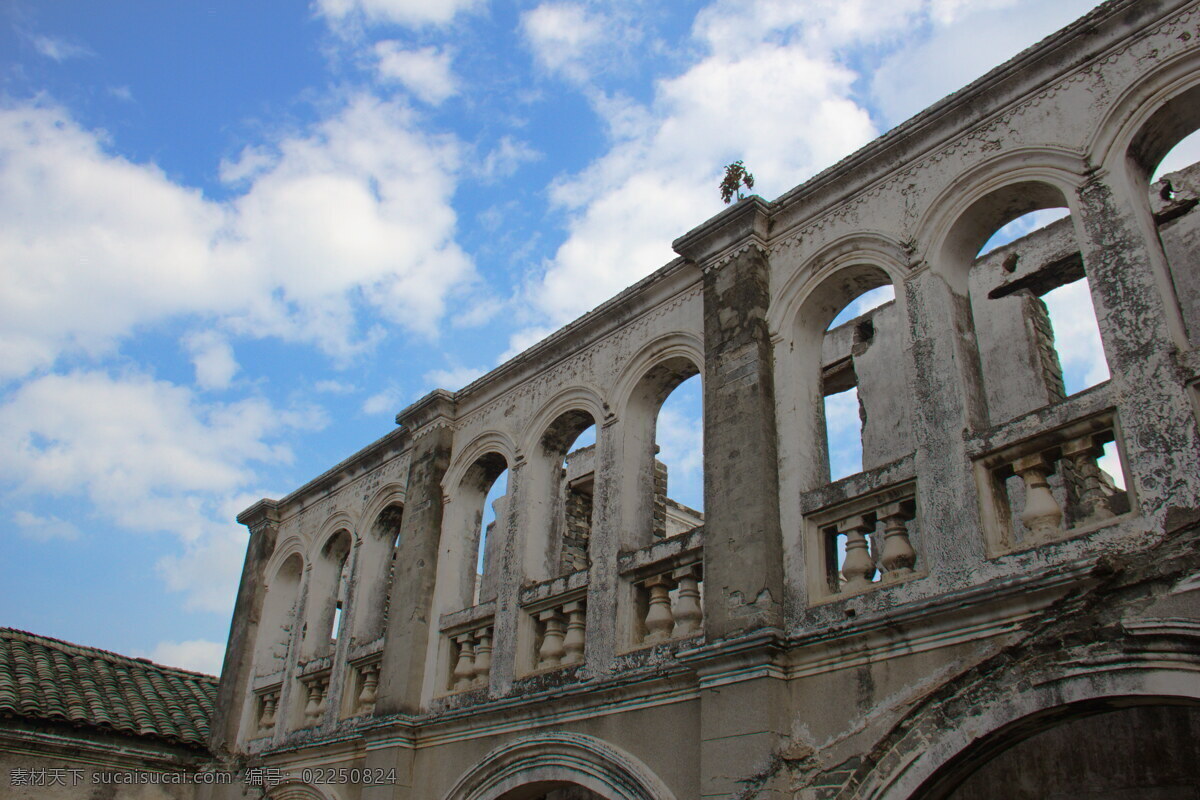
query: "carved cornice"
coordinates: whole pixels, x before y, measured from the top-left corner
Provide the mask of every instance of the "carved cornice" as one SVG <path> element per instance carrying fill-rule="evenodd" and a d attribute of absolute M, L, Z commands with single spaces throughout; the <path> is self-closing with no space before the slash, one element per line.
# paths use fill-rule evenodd
<path fill-rule="evenodd" d="M 237 522 L 248 527 L 250 535 L 255 536 L 268 527 L 278 528 L 280 522 L 279 505 L 278 501 L 267 498 L 262 498 L 237 516 Z"/>

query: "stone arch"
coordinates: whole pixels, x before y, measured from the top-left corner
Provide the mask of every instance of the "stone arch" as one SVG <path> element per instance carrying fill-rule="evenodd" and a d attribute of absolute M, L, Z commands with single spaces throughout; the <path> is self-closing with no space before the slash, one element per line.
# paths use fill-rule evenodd
<path fill-rule="evenodd" d="M 331 652 L 331 640 L 339 636 L 338 628 L 344 621 L 338 612 L 347 606 L 349 580 L 353 562 L 351 556 L 360 539 L 354 532 L 352 517 L 344 512 L 338 512 L 329 518 L 313 541 L 308 560 L 309 574 L 306 599 L 304 605 L 304 625 L 301 632 L 300 659 L 304 662 L 327 655 Z"/>
<path fill-rule="evenodd" d="M 594 737 L 570 732 L 553 732 L 525 736 L 495 748 L 476 765 L 463 774 L 444 796 L 444 800 L 497 800 L 510 791 L 525 785 L 543 782 L 558 782 L 578 785 L 611 800 L 675 800 L 675 796 L 665 784 L 639 760 L 622 750 Z"/>
<path fill-rule="evenodd" d="M 456 454 L 443 479 L 442 484 L 444 495 L 451 496 L 455 488 L 460 485 L 467 471 L 473 467 L 480 458 L 490 453 L 498 453 L 510 466 L 519 459 L 519 451 L 513 439 L 508 433 L 498 430 L 490 430 L 477 435 Z"/>
<path fill-rule="evenodd" d="M 699 337 L 691 333 L 682 332 L 669 334 L 647 343 L 628 363 L 615 383 L 614 398 L 619 421 L 616 463 L 620 465 L 617 476 L 621 518 L 618 527 L 622 549 L 638 548 L 650 544 L 654 534 L 654 508 L 656 501 L 656 432 L 658 415 L 666 398 L 684 381 L 696 375 L 703 375 L 703 344 Z"/>
<path fill-rule="evenodd" d="M 1193 49 L 1160 62 L 1121 92 L 1093 133 L 1087 146 L 1090 162 L 1117 174 L 1134 167 L 1148 177 L 1157 163 L 1184 134 L 1179 135 L 1186 127 L 1187 133 L 1200 128 L 1200 52 Z"/>
<path fill-rule="evenodd" d="M 1066 206 L 1074 216 L 1079 211 L 1075 193 L 1084 182 L 1087 165 L 1075 152 L 1059 147 L 1018 148 L 978 164 L 960 174 L 930 202 L 916 227 L 915 240 L 926 255 L 929 267 L 942 276 L 958 295 L 967 294 L 967 275 L 977 253 L 994 231 L 1024 214 L 1043 208 Z"/>
<path fill-rule="evenodd" d="M 1168 259 L 1149 200 L 1149 178 L 1164 156 L 1187 135 L 1200 129 L 1200 54 L 1194 50 L 1168 59 L 1127 87 L 1110 109 L 1090 142 L 1088 151 L 1113 191 L 1118 208 L 1127 197 L 1128 213 L 1146 245 L 1144 252 L 1165 304 L 1167 330 L 1179 347 L 1200 345 L 1200 314 L 1196 300 L 1200 287 L 1194 263 L 1178 254 Z"/>
<path fill-rule="evenodd" d="M 800 267 L 792 271 L 775 294 L 767 318 L 768 327 L 774 337 L 785 337 L 798 319 L 801 309 L 811 292 L 830 275 L 852 265 L 870 265 L 882 271 L 895 286 L 900 287 L 907 272 L 908 257 L 902 244 L 888 235 L 876 232 L 858 232 L 838 238 L 804 261 Z M 897 292 L 897 299 L 901 299 L 902 293 Z"/>
<path fill-rule="evenodd" d="M 531 457 L 536 451 L 551 426 L 565 414 L 578 411 L 590 415 L 598 426 L 609 414 L 610 406 L 596 389 L 585 385 L 577 385 L 564 389 L 557 393 L 538 410 L 526 427 L 521 439 L 521 452 L 527 457 Z"/>
<path fill-rule="evenodd" d="M 403 515 L 405 492 L 402 484 L 393 482 L 382 486 L 365 505 L 359 517 L 361 533 L 356 544 L 359 550 L 356 560 L 357 565 L 354 590 L 354 610 L 352 629 L 356 640 L 361 643 L 374 640 L 382 635 L 388 604 L 392 571 L 400 533 L 399 527 Z"/>
<path fill-rule="evenodd" d="M 602 426 L 610 407 L 594 388 L 584 385 L 576 385 L 560 391 L 534 415 L 523 437 L 525 461 L 517 464 L 519 468 L 510 487 L 510 495 L 523 532 L 522 563 L 525 578 L 537 581 L 551 578 L 576 567 L 564 556 L 563 537 L 565 493 L 563 462 L 577 436 L 592 425 L 596 426 L 598 452 L 605 432 Z M 585 542 L 591 535 L 580 534 L 577 550 L 586 557 Z M 597 489 L 608 477 L 598 473 L 595 480 Z M 598 519 L 594 505 L 586 518 Z"/>
<path fill-rule="evenodd" d="M 287 665 L 289 651 L 293 646 L 306 563 L 298 538 L 292 537 L 277 551 L 263 573 L 268 576 L 265 589 L 266 593 L 254 634 L 251 676 L 256 677 L 281 673 Z M 251 691 L 245 698 L 241 714 L 241 735 L 243 739 L 254 738 L 259 728 L 258 699 Z"/>
<path fill-rule="evenodd" d="M 927 735 L 924 745 L 908 758 L 881 759 L 874 770 L 858 784 L 860 796 L 889 800 L 913 797 L 972 748 L 1002 739 L 1038 731 L 1040 723 L 1049 723 L 1072 710 L 1109 705 L 1149 704 L 1158 702 L 1200 704 L 1200 686 L 1194 670 L 1186 665 L 1174 666 L 1164 661 L 1152 661 L 1148 654 L 1144 663 L 1113 664 L 1100 681 L 1094 673 L 1066 674 L 1066 666 L 1058 674 L 1029 676 L 1032 685 L 1020 692 L 996 688 L 984 700 L 963 711 L 968 722 L 953 726 L 923 724 L 919 719 L 909 727 L 920 727 Z M 924 710 L 923 717 L 931 724 L 940 709 L 931 707 Z"/>
<path fill-rule="evenodd" d="M 873 248 L 856 252 L 849 240 L 818 254 L 830 260 L 811 270 L 809 278 L 800 285 L 792 287 L 792 295 L 783 302 L 793 314 L 781 323 L 776 345 L 777 407 L 780 421 L 781 461 L 792 461 L 796 492 L 811 490 L 829 481 L 829 469 L 824 412 L 823 347 L 826 331 L 836 315 L 857 297 L 870 290 L 890 284 L 896 289 L 895 315 L 901 320 L 904 309 L 902 274 L 903 270 L 898 251 L 875 240 Z M 902 355 L 901 325 L 882 335 L 896 338 L 887 345 L 894 349 L 893 360 L 898 361 Z"/>
<path fill-rule="evenodd" d="M 645 344 L 629 359 L 615 382 L 611 394 L 616 416 L 623 417 L 638 385 L 650 371 L 662 363 L 678 359 L 684 359 L 691 362 L 698 374 L 703 374 L 704 358 L 704 348 L 702 339 L 698 334 L 690 332 L 674 332 L 655 339 Z"/>

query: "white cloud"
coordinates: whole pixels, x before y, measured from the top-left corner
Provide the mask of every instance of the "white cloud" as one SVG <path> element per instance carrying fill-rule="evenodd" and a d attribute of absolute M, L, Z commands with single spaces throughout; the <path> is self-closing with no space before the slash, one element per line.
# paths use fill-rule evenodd
<path fill-rule="evenodd" d="M 232 348 L 225 337 L 214 331 L 204 331 L 191 334 L 184 339 L 184 344 L 191 357 L 195 371 L 197 385 L 204 389 L 224 389 L 229 387 L 233 377 L 240 368 L 234 356 Z"/>
<path fill-rule="evenodd" d="M 660 81 L 651 108 L 609 98 L 600 105 L 615 138 L 610 150 L 578 175 L 559 182 L 552 190 L 553 202 L 571 213 L 568 237 L 529 292 L 534 308 L 559 323 L 572 319 L 675 257 L 669 242 L 721 208 L 717 189 L 723 165 L 743 157 L 765 195 L 785 190 L 870 139 L 875 133 L 866 112 L 847 98 L 854 74 L 835 64 L 811 58 L 802 48 L 764 43 L 740 56 L 709 56 L 676 78 Z"/>
<path fill-rule="evenodd" d="M 41 55 L 60 63 L 69 59 L 93 55 L 92 51 L 85 46 L 73 43 L 61 38 L 44 35 L 33 35 L 29 38 L 37 52 Z"/>
<path fill-rule="evenodd" d="M 377 71 L 383 82 L 393 82 L 401 84 L 420 100 L 431 105 L 438 105 L 458 92 L 457 82 L 450 68 L 451 56 L 448 51 L 427 47 L 417 50 L 406 50 L 400 42 L 391 39 L 375 43 L 374 50 L 377 60 Z"/>
<path fill-rule="evenodd" d="M 16 496 L 38 494 L 86 496 L 99 515 L 128 530 L 172 534 L 181 539 L 184 555 L 163 559 L 158 566 L 172 588 L 186 592 L 189 606 L 228 612 L 245 548 L 245 536 L 227 522 L 255 499 L 244 488 L 257 480 L 256 469 L 261 465 L 290 463 L 292 452 L 277 439 L 291 430 L 314 430 L 326 424 L 322 411 L 310 408 L 280 409 L 254 397 L 233 403 L 201 403 L 189 389 L 140 375 L 113 377 L 98 371 L 36 377 L 14 391 L 0 407 L 0 479 L 13 487 Z M 66 536 L 70 532 L 55 520 L 19 515 L 16 522 L 35 534 Z"/>
<path fill-rule="evenodd" d="M 478 169 L 479 176 L 486 180 L 511 177 L 521 164 L 535 161 L 541 158 L 542 154 L 528 144 L 506 135 L 502 137 L 493 150 L 489 152 Z"/>
<path fill-rule="evenodd" d="M 861 422 L 857 389 L 853 388 L 847 391 L 827 396 L 824 400 L 826 427 L 831 477 L 835 480 L 862 471 L 862 453 Z"/>
<path fill-rule="evenodd" d="M 888 125 L 895 125 L 949 94 L 956 91 L 1031 45 L 1081 16 L 1097 4 L 1094 0 L 1057 0 L 1053 2 L 1036 2 L 1032 0 L 997 0 L 969 3 L 964 0 L 932 2 L 929 17 L 931 24 L 917 36 L 907 37 L 902 47 L 886 59 L 871 79 L 871 92 Z"/>
<path fill-rule="evenodd" d="M 458 391 L 487 372 L 487 368 L 477 367 L 460 367 L 428 371 L 423 377 L 424 382 L 429 389 L 440 388 L 452 391 Z"/>
<path fill-rule="evenodd" d="M 181 642 L 163 641 L 158 644 L 148 657 L 152 661 L 168 666 L 172 666 L 213 675 L 220 675 L 226 646 L 222 643 L 204 640 L 189 640 Z"/>
<path fill-rule="evenodd" d="M 293 456 L 288 448 L 271 440 L 288 429 L 314 429 L 325 424 L 319 412 L 308 410 L 279 410 L 256 398 L 225 404 L 201 404 L 188 389 L 138 375 L 115 378 L 96 371 L 39 377 L 18 388 L 0 408 L 0 450 L 7 454 L 0 464 L 0 476 L 22 491 L 87 495 L 98 510 L 128 529 L 171 532 L 192 539 L 206 530 L 202 510 L 211 497 L 221 497 L 253 479 L 252 463 L 287 463 Z"/>
<path fill-rule="evenodd" d="M 1107 380 L 1110 376 L 1092 300 L 1088 280 L 1084 279 L 1055 289 L 1042 296 L 1050 315 L 1055 339 L 1055 346 L 1063 371 L 1067 392 L 1071 394 Z"/>
<path fill-rule="evenodd" d="M 19 511 L 14 514 L 14 521 L 19 528 L 22 536 L 37 541 L 46 542 L 58 539 L 69 541 L 78 539 L 80 535 L 78 528 L 72 523 L 53 516 L 41 517 L 26 511 Z"/>
<path fill-rule="evenodd" d="M 453 140 L 423 134 L 408 108 L 360 96 L 304 134 L 283 139 L 267 162 L 253 151 L 225 175 L 254 178 L 244 193 L 228 203 L 209 202 L 197 191 L 174 183 L 155 166 L 136 164 L 105 151 L 103 135 L 82 129 L 62 108 L 26 105 L 0 110 L 0 217 L 9 222 L 0 229 L 0 380 L 51 367 L 62 353 L 106 354 L 138 325 L 188 313 L 216 315 L 230 332 L 313 343 L 332 355 L 346 356 L 378 342 L 382 329 L 360 330 L 363 306 L 398 325 L 429 334 L 444 312 L 446 293 L 474 275 L 470 261 L 453 240 L 456 218 L 450 204 L 459 152 Z"/>
<path fill-rule="evenodd" d="M 315 0 L 314 5 L 318 12 L 335 22 L 343 22 L 350 18 L 360 18 L 369 23 L 391 23 L 408 26 L 441 25 L 448 23 L 459 13 L 474 10 L 486 4 L 485 0 Z"/>
<path fill-rule="evenodd" d="M 319 380 L 314 385 L 314 390 L 321 393 L 333 394 L 338 395 L 354 393 L 358 390 L 355 385 L 341 381 L 333 380 Z"/>
<path fill-rule="evenodd" d="M 370 396 L 363 402 L 362 409 L 363 413 L 368 415 L 387 414 L 394 415 L 400 411 L 403 394 L 398 387 L 392 386 Z"/>
<path fill-rule="evenodd" d="M 588 61 L 606 46 L 607 39 L 604 20 L 578 3 L 544 3 L 521 15 L 521 29 L 538 63 L 550 72 L 558 72 L 572 81 L 583 82 L 588 78 L 590 70 Z"/>

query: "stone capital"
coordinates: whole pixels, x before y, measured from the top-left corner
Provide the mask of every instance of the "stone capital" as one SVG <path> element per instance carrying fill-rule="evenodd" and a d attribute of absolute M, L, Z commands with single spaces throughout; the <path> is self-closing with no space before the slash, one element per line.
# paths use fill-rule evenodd
<path fill-rule="evenodd" d="M 456 419 L 456 403 L 453 393 L 440 389 L 436 389 L 397 414 L 395 419 L 397 424 L 407 429 L 414 437 L 434 428 L 448 425 Z"/>
<path fill-rule="evenodd" d="M 675 240 L 671 245 L 676 252 L 707 270 L 715 266 L 724 258 L 749 247 L 756 247 L 765 251 L 770 223 L 770 204 L 757 196 L 751 196 L 736 203 L 714 217 Z"/>
<path fill-rule="evenodd" d="M 279 525 L 280 519 L 278 501 L 264 497 L 239 514 L 236 519 L 238 523 L 247 526 L 251 535 L 255 534 L 266 527 Z"/>

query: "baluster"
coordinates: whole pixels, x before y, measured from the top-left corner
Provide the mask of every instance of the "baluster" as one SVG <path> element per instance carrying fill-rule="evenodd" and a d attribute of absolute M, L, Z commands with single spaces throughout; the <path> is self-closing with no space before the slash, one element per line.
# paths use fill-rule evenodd
<path fill-rule="evenodd" d="M 564 637 L 564 631 L 559 609 L 554 608 L 543 611 L 538 614 L 538 619 L 544 624 L 542 642 L 538 652 L 538 668 L 558 666 L 561 662 L 565 652 L 563 643 Z"/>
<path fill-rule="evenodd" d="M 1019 518 L 1030 532 L 1028 544 L 1038 545 L 1059 537 L 1061 530 L 1062 510 L 1048 487 L 1047 476 L 1051 470 L 1044 455 L 1040 453 L 1015 459 L 1012 466 L 1015 473 L 1021 477 L 1025 484 L 1026 494 L 1024 508 Z"/>
<path fill-rule="evenodd" d="M 699 575 L 700 565 L 694 564 L 674 570 L 672 576 L 678 584 L 678 594 L 673 611 L 674 625 L 672 633 L 673 637 L 684 637 L 700 631 L 704 613 L 700 604 Z"/>
<path fill-rule="evenodd" d="M 882 579 L 886 581 L 897 580 L 912 574 L 915 563 L 916 555 L 910 541 L 906 523 L 912 516 L 909 503 L 901 501 L 886 504 L 877 509 L 876 514 L 883 521 L 884 529 L 884 539 L 880 561 L 884 572 Z"/>
<path fill-rule="evenodd" d="M 305 716 L 310 722 L 314 722 L 319 719 L 323 712 L 325 707 L 324 686 L 321 678 L 311 678 L 305 686 L 307 691 L 307 702 L 305 708 Z"/>
<path fill-rule="evenodd" d="M 567 617 L 567 628 L 563 643 L 565 655 L 563 659 L 563 664 L 571 664 L 580 662 L 584 660 L 585 639 L 585 607 L 582 601 L 575 601 L 564 604 L 562 611 Z"/>
<path fill-rule="evenodd" d="M 665 575 L 659 575 L 646 580 L 644 584 L 649 592 L 648 610 L 644 622 L 646 630 L 645 643 L 652 643 L 664 641 L 670 638 L 675 623 L 671 608 L 669 592 L 673 587 L 673 582 Z"/>
<path fill-rule="evenodd" d="M 457 662 L 453 671 L 454 689 L 459 690 L 469 688 L 474 678 L 475 667 L 474 663 L 473 634 L 469 632 L 455 637 L 455 641 L 458 645 L 459 649 Z"/>
<path fill-rule="evenodd" d="M 874 529 L 874 521 L 863 515 L 856 515 L 837 522 L 837 533 L 846 535 L 846 554 L 841 571 L 846 581 L 842 588 L 846 591 L 856 591 L 870 587 L 876 572 L 876 566 L 870 554 L 867 537 Z"/>
<path fill-rule="evenodd" d="M 376 663 L 362 666 L 360 672 L 362 679 L 362 688 L 357 699 L 359 712 L 365 712 L 372 710 L 376 701 L 380 665 Z"/>
<path fill-rule="evenodd" d="M 275 723 L 275 715 L 278 696 L 276 692 L 267 692 L 262 697 L 262 712 L 260 717 L 259 726 L 261 730 L 269 730 L 273 728 Z"/>
<path fill-rule="evenodd" d="M 477 685 L 487 686 L 490 674 L 490 670 L 492 647 L 492 630 L 489 626 L 479 630 L 476 635 L 477 643 L 475 649 L 474 678 Z"/>
<path fill-rule="evenodd" d="M 318 691 L 318 700 L 317 717 L 323 716 L 327 705 L 329 682 L 329 677 L 327 676 L 317 681 Z"/>
<path fill-rule="evenodd" d="M 1069 459 L 1079 480 L 1077 501 L 1083 520 L 1095 520 L 1111 518 L 1114 514 L 1109 504 L 1109 500 L 1102 487 L 1101 470 L 1095 461 L 1103 455 L 1103 447 L 1096 443 L 1094 436 L 1088 435 L 1067 441 L 1063 446 L 1063 457 Z"/>

